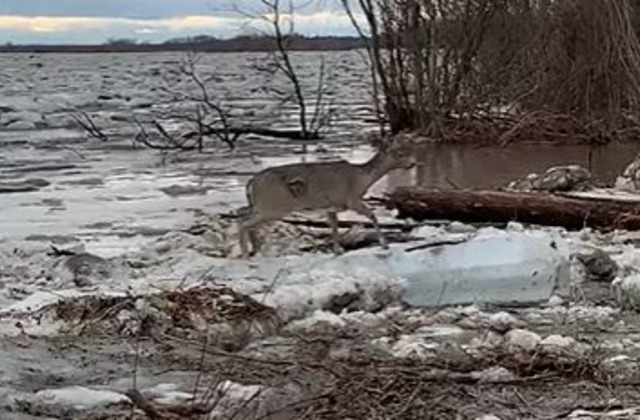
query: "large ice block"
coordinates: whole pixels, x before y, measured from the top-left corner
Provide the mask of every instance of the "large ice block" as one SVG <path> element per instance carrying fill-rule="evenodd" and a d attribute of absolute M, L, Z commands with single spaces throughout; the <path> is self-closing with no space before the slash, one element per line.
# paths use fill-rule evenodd
<path fill-rule="evenodd" d="M 481 303 L 522 305 L 546 302 L 558 288 L 569 283 L 569 258 L 557 243 L 558 239 L 546 234 L 532 235 L 527 233 L 509 232 L 499 234 L 482 236 L 459 243 L 420 247 L 415 245 L 394 245 L 387 252 L 376 248 L 347 253 L 315 265 L 312 270 L 316 276 L 323 271 L 330 275 L 335 272 L 356 277 L 366 276 L 367 272 L 405 279 L 407 283 L 402 299 L 411 306 L 431 307 L 461 304 Z M 299 276 L 304 273 L 290 273 Z"/>

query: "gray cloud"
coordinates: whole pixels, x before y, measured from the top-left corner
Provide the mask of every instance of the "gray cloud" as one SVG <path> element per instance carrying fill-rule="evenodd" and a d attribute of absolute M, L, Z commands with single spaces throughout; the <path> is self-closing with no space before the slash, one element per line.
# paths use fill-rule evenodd
<path fill-rule="evenodd" d="M 0 0 L 0 42 L 29 43 L 99 43 L 111 38 L 133 38 L 143 41 L 162 41 L 170 38 L 206 34 L 221 37 L 227 37 L 248 32 L 253 25 L 246 26 L 247 18 L 237 13 L 234 8 L 255 13 L 260 13 L 260 2 L 256 0 Z M 353 34 L 353 30 L 341 9 L 338 0 L 320 0 L 310 3 L 305 0 L 296 0 L 300 3 L 312 4 L 305 9 L 297 10 L 296 30 L 306 35 L 319 35 L 334 34 L 338 35 Z"/>
<path fill-rule="evenodd" d="M 234 7 L 246 10 L 259 10 L 260 1 L 254 0 L 0 0 L 0 15 L 47 16 L 115 17 L 142 19 L 152 19 L 176 16 L 212 14 L 219 15 L 234 15 Z M 306 11 L 310 13 L 320 8 L 327 10 L 334 10 L 339 4 L 339 0 L 321 0 L 316 2 L 298 1 L 298 4 L 309 4 Z"/>

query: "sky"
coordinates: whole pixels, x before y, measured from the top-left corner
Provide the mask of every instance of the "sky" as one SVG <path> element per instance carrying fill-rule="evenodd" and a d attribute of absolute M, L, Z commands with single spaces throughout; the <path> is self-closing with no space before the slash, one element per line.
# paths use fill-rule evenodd
<path fill-rule="evenodd" d="M 241 34 L 256 33 L 262 23 L 259 18 L 251 19 L 246 15 L 258 16 L 265 11 L 260 8 L 260 0 L 0 0 L 0 44 L 10 43 L 19 44 L 33 43 L 42 44 L 91 44 L 102 43 L 110 39 L 136 39 L 140 41 L 159 42 L 174 38 L 204 34 L 225 38 Z M 299 4 L 307 4 L 304 8 L 297 10 L 295 15 L 296 31 L 306 35 L 353 35 L 354 31 L 338 0 L 294 0 Z M 288 0 L 281 1 L 288 5 Z"/>

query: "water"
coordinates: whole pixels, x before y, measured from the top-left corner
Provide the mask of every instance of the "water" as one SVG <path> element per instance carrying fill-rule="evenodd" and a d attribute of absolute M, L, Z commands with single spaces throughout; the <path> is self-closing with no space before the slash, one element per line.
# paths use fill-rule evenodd
<path fill-rule="evenodd" d="M 578 164 L 590 169 L 595 179 L 607 183 L 613 183 L 615 179 L 634 158 L 640 150 L 640 144 L 614 144 L 598 147 L 578 146 L 526 145 L 511 145 L 506 147 L 426 146 L 419 153 L 420 166 L 416 170 L 414 177 L 416 184 L 425 186 L 448 187 L 489 188 L 503 186 L 514 179 L 523 177 L 534 172 L 538 173 L 556 165 Z"/>
<path fill-rule="evenodd" d="M 271 165 L 342 157 L 354 161 L 364 161 L 374 152 L 363 140 L 376 127 L 367 121 L 373 114 L 368 75 L 359 52 L 295 53 L 305 89 L 310 98 L 317 81 L 314 75 L 322 57 L 328 65 L 326 99 L 338 112 L 326 139 L 308 144 L 306 153 L 301 142 L 253 137 L 244 138 L 234 152 L 218 145 L 203 154 L 162 154 L 148 149 L 132 147 L 136 128 L 129 119 L 133 113 L 141 118 L 160 118 L 169 126 L 182 127 L 193 103 L 174 92 L 199 93 L 179 71 L 181 54 L 102 54 L 0 55 L 0 171 L 0 182 L 22 182 L 30 178 L 46 179 L 51 185 L 33 193 L 0 194 L 0 242 L 26 238 L 43 242 L 83 241 L 92 251 L 107 255 L 125 253 L 164 231 L 189 226 L 199 215 L 228 211 L 244 204 L 244 185 L 251 174 Z M 371 193 L 378 196 L 400 185 L 488 188 L 502 186 L 514 179 L 558 165 L 577 163 L 590 168 L 597 179 L 611 183 L 637 153 L 638 146 L 614 144 L 590 150 L 583 146 L 512 145 L 505 147 L 424 146 L 418 153 L 419 164 L 414 170 L 392 172 L 373 187 Z M 198 66 L 212 93 L 232 110 L 235 121 L 273 127 L 294 127 L 297 109 L 290 103 L 281 103 L 269 88 L 282 88 L 284 81 L 255 69 L 267 59 L 264 53 L 247 54 L 208 54 L 201 57 Z M 72 110 L 90 111 L 101 128 L 112 135 L 108 143 L 86 138 L 69 117 Z M 6 129 L 14 119 L 33 120 L 39 129 L 24 131 Z M 50 169 L 37 168 L 45 163 Z"/>

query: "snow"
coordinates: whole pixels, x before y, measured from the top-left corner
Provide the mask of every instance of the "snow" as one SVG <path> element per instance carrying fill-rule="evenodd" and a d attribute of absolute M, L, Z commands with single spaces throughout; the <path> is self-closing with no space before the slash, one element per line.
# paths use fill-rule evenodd
<path fill-rule="evenodd" d="M 24 313 L 35 312 L 45 307 L 59 302 L 68 299 L 91 295 L 95 293 L 89 292 L 84 292 L 73 289 L 69 289 L 65 290 L 59 290 L 54 292 L 50 291 L 38 291 L 26 297 L 26 298 L 0 310 L 0 316 L 17 313 Z M 115 295 L 123 295 L 121 293 Z"/>
<path fill-rule="evenodd" d="M 520 350 L 531 351 L 535 349 L 541 341 L 541 337 L 534 332 L 523 329 L 514 329 L 506 333 L 505 338 L 507 347 L 513 350 Z"/>
<path fill-rule="evenodd" d="M 503 333 L 511 329 L 516 327 L 520 327 L 525 324 L 519 320 L 512 315 L 506 312 L 502 311 L 491 315 L 489 319 L 489 324 L 492 329 L 498 332 Z"/>
<path fill-rule="evenodd" d="M 479 383 L 491 383 L 508 381 L 513 380 L 516 376 L 512 372 L 507 369 L 503 367 L 494 366 L 486 369 L 482 371 L 472 373 L 472 377 L 475 377 Z"/>
<path fill-rule="evenodd" d="M 176 405 L 194 400 L 194 394 L 189 392 L 180 391 L 181 386 L 177 384 L 165 383 L 161 383 L 153 387 L 142 390 L 143 395 L 155 403 L 163 405 Z"/>
<path fill-rule="evenodd" d="M 378 345 L 389 352 L 394 357 L 402 359 L 422 360 L 436 356 L 435 350 L 440 346 L 434 343 L 430 343 L 425 341 L 424 337 L 417 335 L 400 335 L 397 341 L 391 343 L 387 337 L 373 341 L 373 345 Z"/>
<path fill-rule="evenodd" d="M 58 405 L 71 407 L 78 410 L 92 409 L 120 403 L 129 402 L 129 398 L 122 394 L 106 390 L 100 390 L 79 386 L 73 386 L 68 388 L 48 389 L 39 391 L 30 396 L 24 397 L 32 403 L 38 403 L 48 405 Z"/>
<path fill-rule="evenodd" d="M 636 418 L 640 415 L 640 407 L 633 407 L 635 408 L 609 410 L 605 413 L 598 411 L 594 411 L 583 409 L 577 409 L 568 414 L 566 418 L 572 420 L 582 420 L 603 419 L 620 419 L 620 420 Z M 616 402 L 614 401 L 610 406 L 614 406 Z"/>
<path fill-rule="evenodd" d="M 309 316 L 300 320 L 294 321 L 288 324 L 287 329 L 296 332 L 307 332 L 315 330 L 322 327 L 327 327 L 340 328 L 345 326 L 346 322 L 342 317 L 330 312 L 318 309 Z"/>
<path fill-rule="evenodd" d="M 290 276 L 282 276 L 289 282 L 299 278 L 299 283 L 276 286 L 272 291 L 260 293 L 252 295 L 253 298 L 277 309 L 282 319 L 286 321 L 303 318 L 308 314 L 319 309 L 326 307 L 334 297 L 344 295 L 351 294 L 358 297 L 358 309 L 365 310 L 370 310 L 381 307 L 394 302 L 398 297 L 403 285 L 403 280 L 395 278 L 391 278 L 371 272 L 359 277 L 341 274 L 337 271 L 317 271 L 313 270 L 304 273 L 298 272 Z"/>
<path fill-rule="evenodd" d="M 612 287 L 616 295 L 617 300 L 620 305 L 625 308 L 636 309 L 640 308 L 640 274 L 635 274 L 622 278 L 616 278 L 612 283 Z"/>
<path fill-rule="evenodd" d="M 245 385 L 226 380 L 221 383 L 215 390 L 223 397 L 225 401 L 232 402 L 242 402 L 250 400 L 260 393 L 264 391 L 264 387 L 257 385 Z"/>
<path fill-rule="evenodd" d="M 568 349 L 575 345 L 575 341 L 573 338 L 555 334 L 552 335 L 548 336 L 539 343 L 541 347 L 548 351 L 554 351 L 560 349 Z"/>
<path fill-rule="evenodd" d="M 574 191 L 565 193 L 563 194 L 569 197 L 574 197 L 592 199 L 607 199 L 635 203 L 640 202 L 640 196 L 637 192 L 629 191 L 625 191 L 627 184 L 621 181 L 616 187 L 615 189 L 609 188 L 594 188 L 593 190 L 585 191 Z"/>
<path fill-rule="evenodd" d="M 461 328 L 456 326 L 444 325 L 432 325 L 420 327 L 416 330 L 415 334 L 423 337 L 429 339 L 450 339 L 455 338 L 464 334 L 465 330 Z"/>

